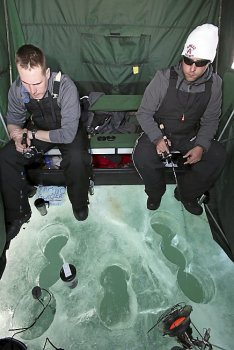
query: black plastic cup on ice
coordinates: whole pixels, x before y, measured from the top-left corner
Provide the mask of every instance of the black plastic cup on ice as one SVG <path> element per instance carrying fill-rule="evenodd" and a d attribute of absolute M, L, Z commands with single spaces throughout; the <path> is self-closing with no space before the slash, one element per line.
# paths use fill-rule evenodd
<path fill-rule="evenodd" d="M 43 216 L 47 214 L 47 209 L 46 205 L 48 205 L 49 208 L 49 201 L 45 201 L 43 198 L 39 198 L 35 200 L 34 204 L 35 206 L 42 216 Z"/>

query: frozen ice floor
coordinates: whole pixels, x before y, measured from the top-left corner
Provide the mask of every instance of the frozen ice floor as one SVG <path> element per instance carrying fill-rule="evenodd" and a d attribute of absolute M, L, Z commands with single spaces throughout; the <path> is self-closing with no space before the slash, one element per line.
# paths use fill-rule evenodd
<path fill-rule="evenodd" d="M 0 338 L 12 336 L 11 328 L 20 328 L 29 326 L 41 312 L 43 306 L 32 297 L 32 288 L 37 285 L 50 291 L 53 295 L 51 303 L 31 329 L 15 336 L 33 350 L 42 350 L 47 336 L 57 348 L 68 350 L 152 350 L 167 350 L 176 345 L 175 338 L 162 337 L 157 327 L 148 334 L 148 330 L 154 325 L 162 312 L 177 303 L 182 301 L 193 306 L 191 318 L 196 327 L 203 333 L 203 328 L 211 328 L 211 342 L 227 350 L 233 350 L 234 308 L 234 275 L 233 264 L 213 239 L 205 215 L 197 217 L 184 211 L 181 205 L 173 196 L 174 185 L 168 185 L 160 207 L 157 211 L 152 212 L 145 209 L 146 197 L 143 186 L 104 186 L 95 188 L 95 195 L 90 198 L 90 217 L 84 222 L 77 222 L 73 216 L 70 203 L 66 196 L 63 206 L 50 206 L 47 216 L 41 216 L 34 207 L 30 222 L 24 225 L 19 234 L 12 242 L 7 255 L 7 266 L 0 284 Z M 76 288 L 70 290 L 59 277 L 59 272 L 64 260 L 76 266 L 79 280 Z M 44 304 L 49 299 L 44 291 Z M 48 342 L 46 349 L 54 349 Z"/>

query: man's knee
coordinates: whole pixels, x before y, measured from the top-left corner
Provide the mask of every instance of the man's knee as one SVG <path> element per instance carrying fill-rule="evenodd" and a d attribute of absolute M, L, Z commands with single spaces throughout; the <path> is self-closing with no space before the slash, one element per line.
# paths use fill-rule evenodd
<path fill-rule="evenodd" d="M 139 167 L 143 166 L 144 164 L 145 156 L 144 158 L 143 153 L 141 149 L 137 146 L 136 147 L 133 152 L 132 157 L 133 161 L 136 166 Z"/>
<path fill-rule="evenodd" d="M 84 166 L 88 166 L 91 165 L 91 155 L 85 150 L 75 150 L 73 149 L 65 155 L 64 154 L 63 159 L 61 165 L 61 166 L 66 168 L 67 167 L 71 168 L 71 167 L 76 171 L 80 168 Z"/>

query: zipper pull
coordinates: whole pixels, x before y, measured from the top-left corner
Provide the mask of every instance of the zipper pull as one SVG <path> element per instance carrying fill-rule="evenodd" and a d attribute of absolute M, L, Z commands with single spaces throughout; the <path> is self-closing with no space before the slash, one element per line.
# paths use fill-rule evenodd
<path fill-rule="evenodd" d="M 181 121 L 185 121 L 185 118 L 184 113 L 181 118 Z"/>

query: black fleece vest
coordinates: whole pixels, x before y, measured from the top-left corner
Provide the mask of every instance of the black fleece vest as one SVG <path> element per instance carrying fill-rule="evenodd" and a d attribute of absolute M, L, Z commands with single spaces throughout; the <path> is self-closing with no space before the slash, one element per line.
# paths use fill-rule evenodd
<path fill-rule="evenodd" d="M 25 107 L 30 114 L 30 118 L 27 127 L 30 129 L 34 128 L 43 130 L 47 131 L 61 128 L 61 112 L 57 102 L 57 98 L 53 98 L 49 92 L 47 97 L 40 100 L 30 99 L 29 103 L 25 103 Z"/>
<path fill-rule="evenodd" d="M 200 123 L 200 119 L 205 111 L 211 96 L 212 76 L 205 84 L 205 90 L 202 92 L 194 93 L 181 91 L 175 87 L 178 79 L 178 76 L 173 67 L 170 69 L 170 76 L 169 85 L 165 96 L 157 112 L 155 113 L 154 118 L 158 125 L 162 123 L 164 126 L 164 131 L 169 140 L 172 142 L 172 147 L 180 150 L 188 148 L 187 147 L 189 140 L 195 137 L 199 128 Z"/>

